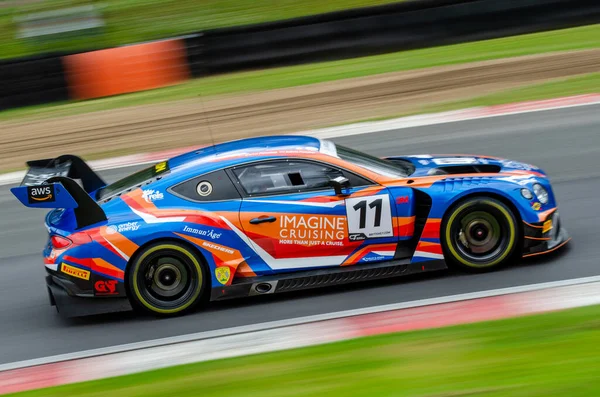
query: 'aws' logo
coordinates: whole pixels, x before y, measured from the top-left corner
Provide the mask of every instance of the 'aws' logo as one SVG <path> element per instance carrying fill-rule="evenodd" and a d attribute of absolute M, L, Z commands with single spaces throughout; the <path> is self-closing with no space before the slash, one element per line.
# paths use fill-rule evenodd
<path fill-rule="evenodd" d="M 55 202 L 55 196 L 54 185 L 48 185 L 44 186 L 32 186 L 28 187 L 28 196 L 30 204 L 36 203 L 51 202 Z"/>

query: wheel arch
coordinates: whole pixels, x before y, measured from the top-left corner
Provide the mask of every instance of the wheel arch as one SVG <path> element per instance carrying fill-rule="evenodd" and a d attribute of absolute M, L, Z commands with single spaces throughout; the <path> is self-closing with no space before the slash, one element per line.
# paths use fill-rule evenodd
<path fill-rule="evenodd" d="M 454 197 L 448 205 L 442 217 L 444 221 L 454 208 L 464 201 L 474 197 L 486 197 L 493 198 L 503 203 L 510 209 L 517 220 L 522 233 L 523 230 L 523 218 L 521 212 L 516 204 L 509 195 L 503 194 L 497 191 L 470 191 Z"/>
<path fill-rule="evenodd" d="M 127 262 L 124 276 L 124 280 L 128 280 L 131 269 L 131 265 L 140 254 L 142 252 L 149 246 L 158 243 L 176 243 L 183 245 L 193 253 L 199 260 L 201 266 L 203 266 L 207 276 L 207 283 L 204 293 L 210 292 L 212 285 L 211 269 L 205 257 L 199 249 L 191 243 L 182 238 L 164 236 L 160 236 L 152 239 L 150 239 L 138 247 Z M 128 282 L 124 282 L 127 296 L 130 296 L 130 286 Z"/>
<path fill-rule="evenodd" d="M 456 207 L 466 200 L 476 197 L 486 197 L 498 200 L 500 202 L 508 207 L 513 214 L 517 222 L 517 230 L 519 238 L 516 241 L 516 246 L 513 255 L 519 255 L 522 251 L 524 242 L 523 237 L 524 230 L 523 217 L 516 203 L 509 196 L 496 191 L 484 190 L 486 191 L 471 191 L 455 197 L 449 204 L 443 214 L 440 225 L 442 226 Z M 440 234 L 443 232 L 440 229 Z"/>

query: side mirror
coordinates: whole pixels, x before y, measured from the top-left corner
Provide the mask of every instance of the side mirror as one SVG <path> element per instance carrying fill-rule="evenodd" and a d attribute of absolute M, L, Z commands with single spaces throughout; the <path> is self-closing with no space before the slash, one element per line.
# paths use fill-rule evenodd
<path fill-rule="evenodd" d="M 331 186 L 334 188 L 336 195 L 340 196 L 343 195 L 347 195 L 342 192 L 343 189 L 347 188 L 351 185 L 350 184 L 348 179 L 342 176 L 337 176 L 339 177 L 334 178 L 329 181 Z"/>

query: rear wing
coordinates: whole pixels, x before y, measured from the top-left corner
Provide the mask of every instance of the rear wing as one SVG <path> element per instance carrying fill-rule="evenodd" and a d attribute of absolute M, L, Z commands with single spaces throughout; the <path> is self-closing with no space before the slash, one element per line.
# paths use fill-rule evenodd
<path fill-rule="evenodd" d="M 31 208 L 62 208 L 73 209 L 77 224 L 77 229 L 92 225 L 107 220 L 105 213 L 89 193 L 105 186 L 105 182 L 80 158 L 72 155 L 67 155 L 49 160 L 39 160 L 27 162 L 29 168 L 20 186 L 10 189 L 14 196 L 24 205 Z M 80 179 L 80 185 L 75 179 Z"/>
<path fill-rule="evenodd" d="M 99 175 L 94 172 L 85 161 L 78 157 L 73 155 L 63 155 L 56 158 L 30 161 L 27 162 L 28 170 L 20 186 L 32 186 L 39 185 L 52 177 L 67 177 L 73 179 L 80 180 L 85 192 L 89 193 L 107 185 Z"/>

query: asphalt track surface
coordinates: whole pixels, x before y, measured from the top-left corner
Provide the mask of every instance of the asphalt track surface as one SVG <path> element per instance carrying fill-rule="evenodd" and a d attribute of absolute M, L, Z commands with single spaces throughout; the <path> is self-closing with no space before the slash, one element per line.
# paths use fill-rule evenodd
<path fill-rule="evenodd" d="M 202 311 L 174 319 L 158 319 L 125 313 L 70 320 L 63 319 L 49 306 L 40 254 L 47 235 L 42 223 L 44 211 L 25 208 L 16 202 L 5 185 L 0 188 L 0 356 L 0 364 L 46 356 L 216 329 L 441 296 L 596 275 L 600 274 L 600 243 L 598 239 L 600 182 L 600 105 L 589 106 L 459 122 L 335 139 L 340 143 L 381 156 L 415 153 L 481 153 L 534 163 L 547 171 L 552 179 L 562 218 L 573 238 L 569 247 L 558 254 L 529 260 L 498 272 L 478 275 L 468 275 L 451 272 L 407 278 L 242 300 L 214 303 Z M 109 182 L 133 169 L 129 168 L 102 173 Z"/>

